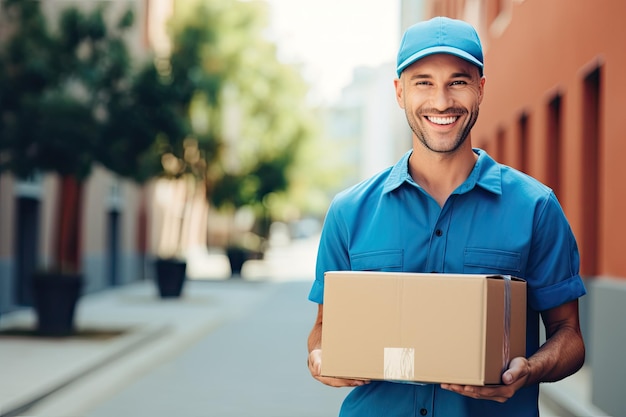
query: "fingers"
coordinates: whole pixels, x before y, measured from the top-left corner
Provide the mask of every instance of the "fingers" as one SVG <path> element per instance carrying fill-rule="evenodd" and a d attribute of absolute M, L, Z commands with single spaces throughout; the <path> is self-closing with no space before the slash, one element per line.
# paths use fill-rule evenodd
<path fill-rule="evenodd" d="M 317 380 L 329 386 L 336 387 L 355 387 L 365 385 L 371 381 L 366 380 L 344 379 L 340 378 L 324 377 L 316 377 Z"/>
<path fill-rule="evenodd" d="M 308 362 L 308 367 L 311 374 L 315 379 L 321 375 L 321 349 L 313 349 L 309 354 L 307 364 Z"/>
<path fill-rule="evenodd" d="M 309 354 L 307 361 L 309 370 L 312 376 L 319 381 L 327 385 L 334 387 L 354 387 L 363 385 L 370 382 L 366 380 L 344 379 L 340 378 L 325 377 L 321 376 L 321 349 L 314 349 Z"/>
<path fill-rule="evenodd" d="M 499 386 L 491 386 L 487 387 L 451 384 L 441 384 L 441 388 L 469 397 L 476 399 L 489 400 L 503 403 L 513 396 L 515 390 L 510 387 L 501 385 Z"/>
<path fill-rule="evenodd" d="M 512 360 L 510 364 L 508 369 L 503 373 L 502 378 L 503 383 L 507 385 L 512 385 L 521 380 L 525 380 L 529 373 L 529 366 L 527 358 L 517 357 Z"/>
<path fill-rule="evenodd" d="M 473 398 L 490 400 L 500 402 L 504 402 L 511 398 L 517 390 L 524 386 L 530 371 L 527 358 L 517 357 L 512 360 L 508 369 L 502 374 L 502 381 L 504 385 L 486 386 L 475 386 L 451 384 L 440 384 L 441 388 L 466 396 Z"/>

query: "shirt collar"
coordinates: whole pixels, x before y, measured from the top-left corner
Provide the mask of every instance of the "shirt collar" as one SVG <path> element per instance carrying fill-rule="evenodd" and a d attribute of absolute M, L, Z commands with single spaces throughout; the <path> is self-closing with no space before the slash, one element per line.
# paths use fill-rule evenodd
<path fill-rule="evenodd" d="M 474 152 L 479 156 L 474 167 L 468 178 L 459 186 L 455 192 L 457 194 L 462 194 L 478 186 L 497 195 L 501 195 L 502 191 L 501 186 L 501 170 L 499 164 L 494 160 L 483 150 L 478 148 L 474 148 Z M 387 193 L 399 187 L 406 182 L 415 183 L 408 173 L 408 162 L 413 150 L 411 150 L 404 154 L 404 155 L 392 169 L 389 176 L 386 181 L 383 189 L 383 193 Z"/>

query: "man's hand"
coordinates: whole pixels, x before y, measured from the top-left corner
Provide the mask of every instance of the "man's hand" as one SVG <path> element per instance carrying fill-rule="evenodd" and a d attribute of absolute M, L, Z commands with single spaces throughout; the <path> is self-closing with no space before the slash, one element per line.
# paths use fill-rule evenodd
<path fill-rule="evenodd" d="M 527 359 L 522 357 L 518 357 L 513 359 L 510 364 L 509 369 L 503 373 L 502 378 L 504 385 L 486 386 L 477 386 L 450 384 L 441 384 L 441 388 L 463 395 L 477 399 L 485 399 L 504 403 L 514 395 L 516 391 L 524 386 L 529 375 L 530 371 L 529 363 Z"/>
<path fill-rule="evenodd" d="M 370 382 L 367 380 L 343 379 L 339 378 L 325 377 L 321 377 L 321 349 L 314 349 L 309 353 L 308 360 L 308 367 L 312 376 L 319 381 L 327 385 L 334 387 L 354 387 L 363 385 Z"/>

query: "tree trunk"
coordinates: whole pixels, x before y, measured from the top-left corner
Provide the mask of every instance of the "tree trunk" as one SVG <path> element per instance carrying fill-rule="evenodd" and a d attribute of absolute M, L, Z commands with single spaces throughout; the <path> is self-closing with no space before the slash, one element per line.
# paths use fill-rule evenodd
<path fill-rule="evenodd" d="M 80 271 L 81 264 L 80 244 L 81 232 L 83 185 L 77 178 L 71 175 L 63 175 L 61 179 L 58 207 L 58 218 L 56 238 L 56 267 L 60 272 L 75 273 Z"/>

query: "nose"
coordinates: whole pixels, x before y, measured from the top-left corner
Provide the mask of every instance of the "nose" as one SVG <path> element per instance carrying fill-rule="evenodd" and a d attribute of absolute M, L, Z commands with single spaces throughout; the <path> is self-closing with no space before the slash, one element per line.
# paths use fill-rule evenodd
<path fill-rule="evenodd" d="M 446 110 L 452 106 L 452 97 L 446 86 L 442 86 L 434 89 L 432 93 L 433 94 L 432 99 L 432 103 L 434 108 L 440 111 Z"/>

